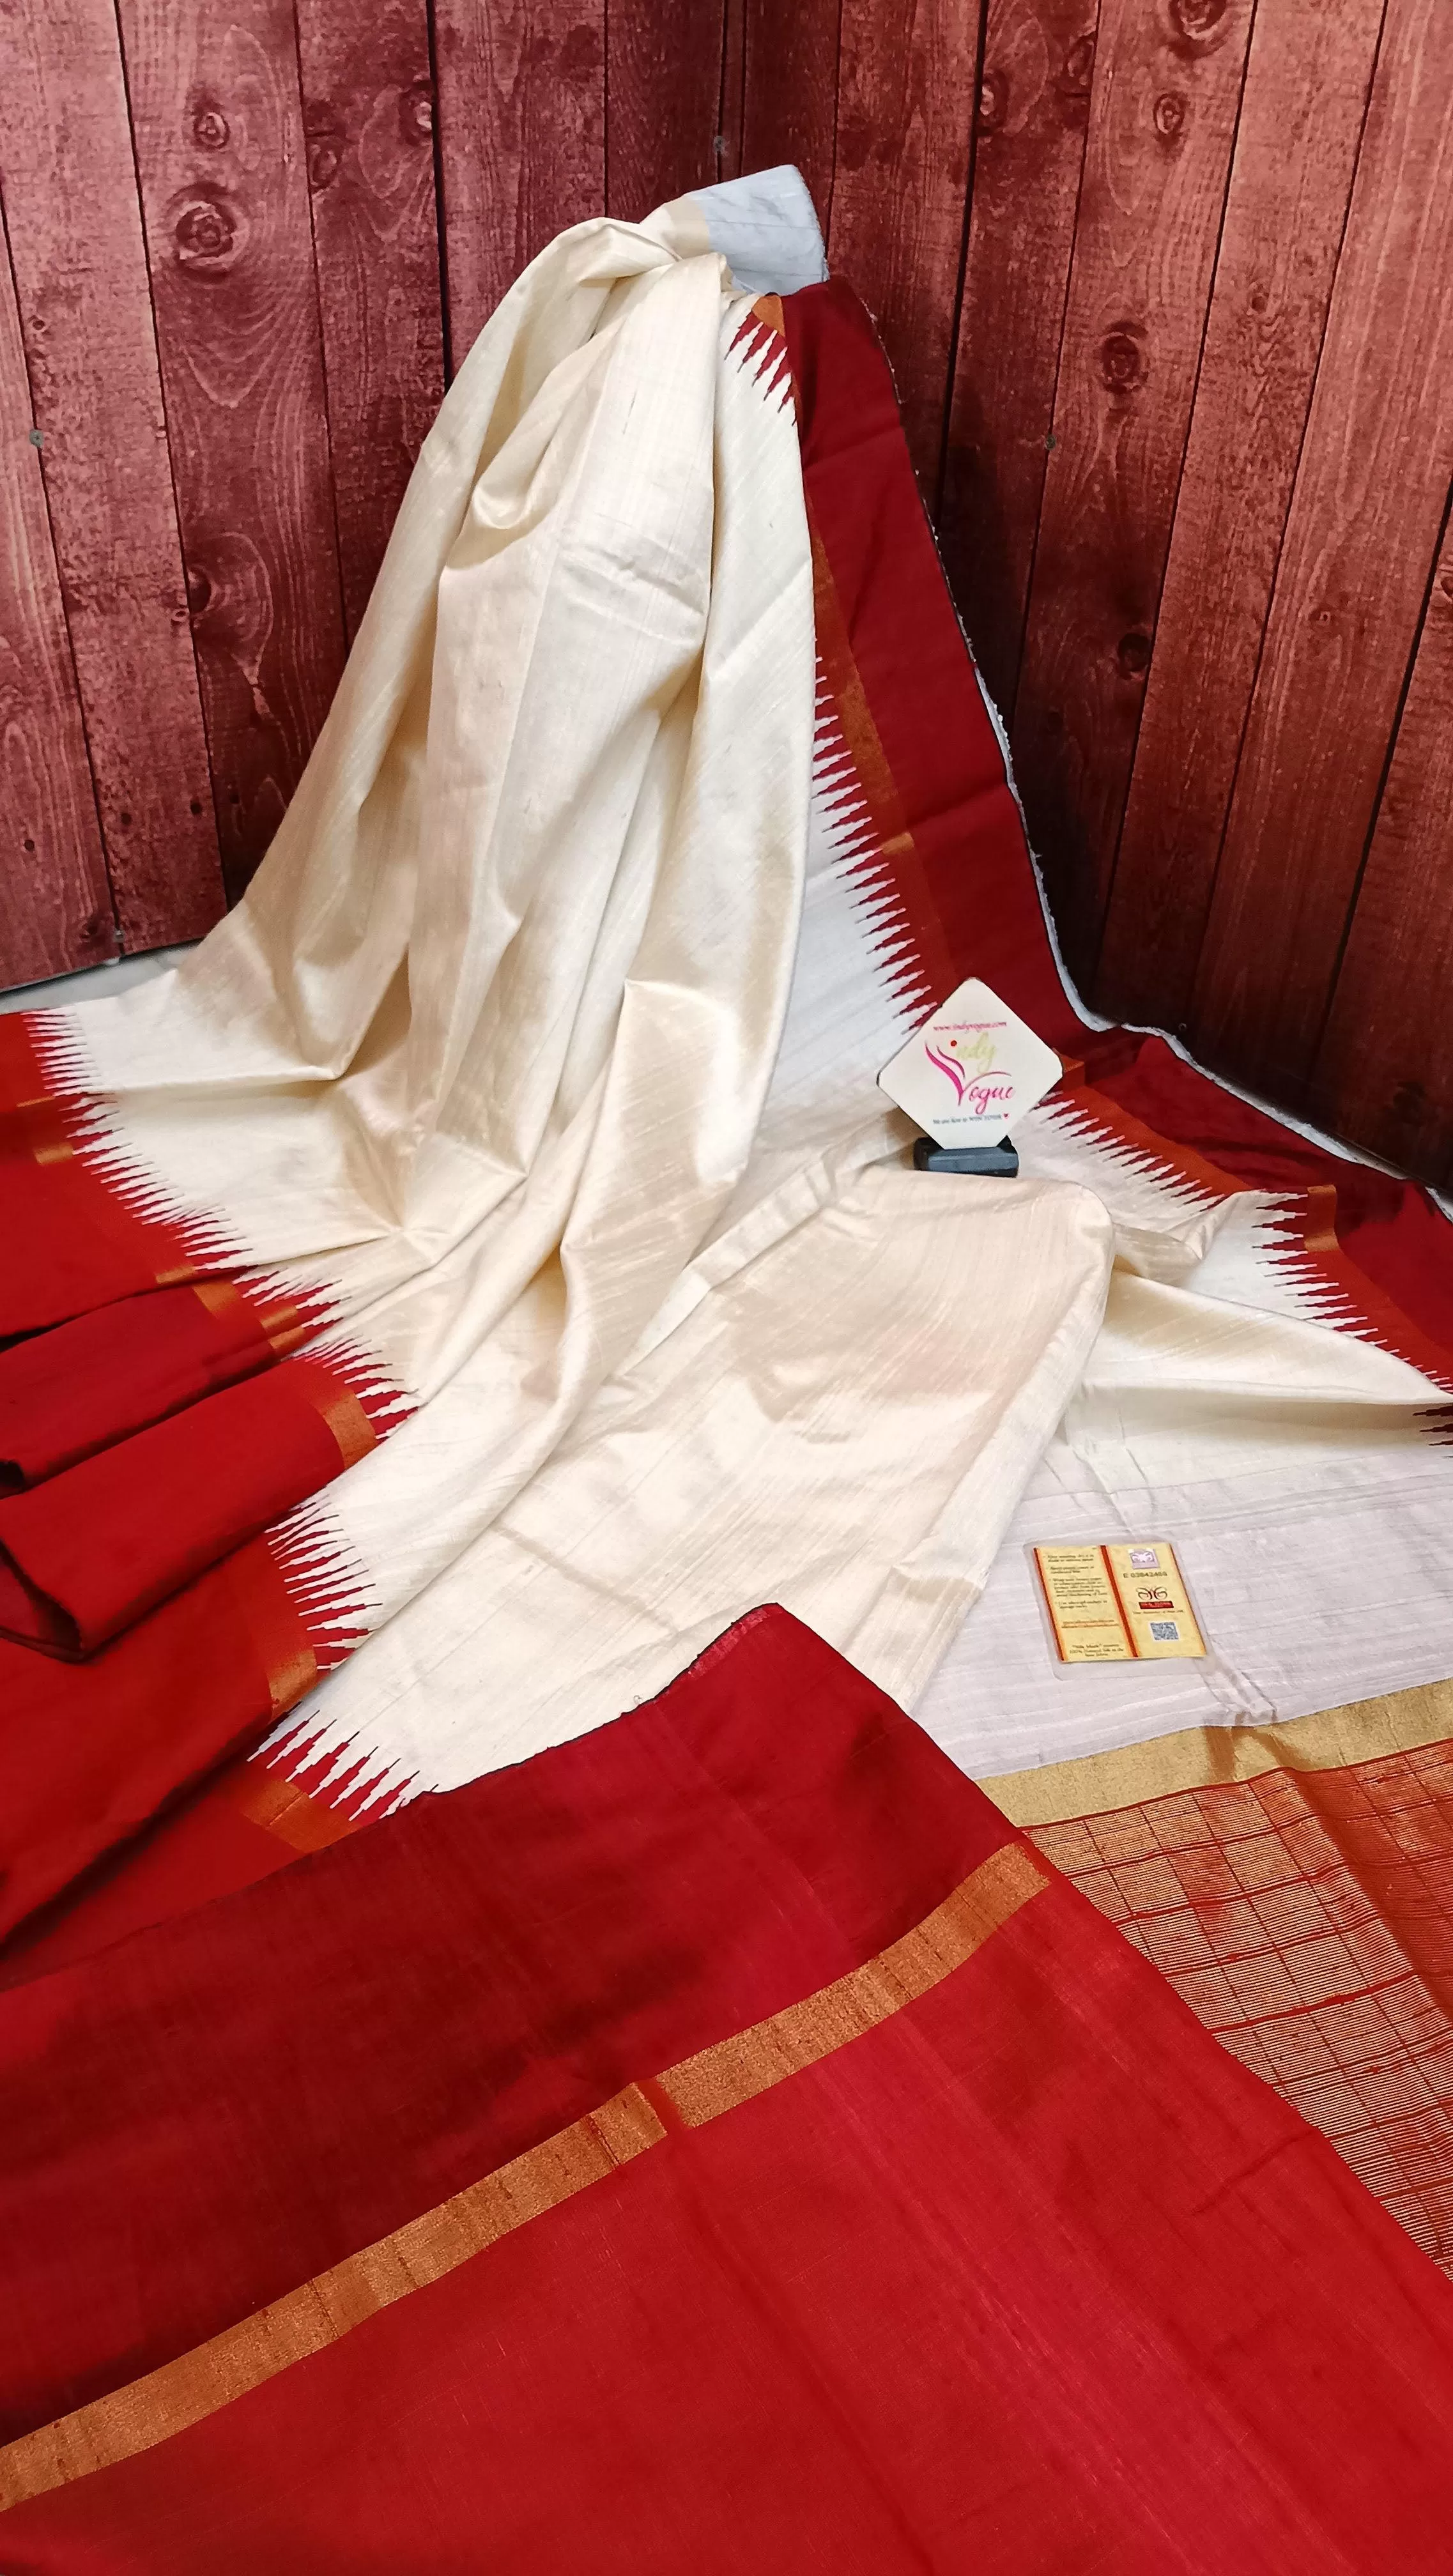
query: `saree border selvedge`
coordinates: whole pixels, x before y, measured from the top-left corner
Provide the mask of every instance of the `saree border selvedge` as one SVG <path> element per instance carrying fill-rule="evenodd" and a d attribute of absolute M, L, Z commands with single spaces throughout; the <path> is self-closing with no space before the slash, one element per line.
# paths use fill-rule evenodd
<path fill-rule="evenodd" d="M 1324 2133 L 1369 2190 L 1453 2277 L 1453 1682 L 1442 1682 L 1268 1726 L 1199 1727 L 1115 1751 L 982 1782 L 997 1804 L 1159 1970 L 1215 2036 Z"/>

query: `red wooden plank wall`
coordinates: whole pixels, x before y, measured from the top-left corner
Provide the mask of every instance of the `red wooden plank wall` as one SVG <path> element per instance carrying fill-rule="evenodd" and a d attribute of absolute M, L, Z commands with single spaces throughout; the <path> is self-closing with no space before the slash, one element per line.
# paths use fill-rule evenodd
<path fill-rule="evenodd" d="M 1446 0 L 465 0 L 0 0 L 0 984 L 199 934 L 257 864 L 322 720 L 416 450 L 451 370 L 518 269 L 561 225 L 604 210 L 625 216 L 735 170 L 795 159 L 817 198 L 833 258 L 878 315 L 959 605 L 1014 743 L 1022 793 L 1071 966 L 1097 1008 L 1180 1035 L 1204 1061 L 1398 1163 L 1453 1181 L 1453 851 L 1453 118 L 1453 11 Z"/>

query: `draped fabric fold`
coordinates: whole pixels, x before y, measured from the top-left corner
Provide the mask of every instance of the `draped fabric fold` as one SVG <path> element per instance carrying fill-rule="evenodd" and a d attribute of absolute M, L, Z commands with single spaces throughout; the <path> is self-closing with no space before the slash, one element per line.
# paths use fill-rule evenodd
<path fill-rule="evenodd" d="M 800 910 L 813 692 L 810 564 L 792 417 L 738 345 L 750 314 L 689 201 L 640 227 L 590 223 L 553 246 L 505 300 L 458 377 L 420 461 L 339 695 L 285 823 L 243 906 L 173 975 L 78 1015 L 34 1015 L 7 1037 L 11 1115 L 0 1197 L 21 1238 L 0 1296 L 0 1330 L 22 1330 L 90 1312 L 90 1333 L 72 1355 L 99 1386 L 89 1425 L 72 1371 L 48 1392 L 22 1353 L 0 1355 L 0 1417 L 17 1415 L 26 1458 L 53 1467 L 130 1431 L 154 1444 L 116 1474 L 144 1480 L 203 1426 L 161 1442 L 141 1426 L 214 1388 L 219 1354 L 197 1337 L 160 1372 L 143 1348 L 147 1326 L 130 1288 L 222 1271 L 256 1333 L 274 1347 L 282 1314 L 344 1394 L 376 1394 L 375 1430 L 449 1393 L 473 1363 L 486 1381 L 455 1404 L 453 1435 L 478 1435 L 481 1507 L 432 1495 L 439 1563 L 533 1470 L 602 1375 L 624 1354 L 742 1176 L 779 1039 Z M 71 1489 L 76 1545 L 103 1549 L 114 1488 L 98 1475 Z M 529 1381 L 487 1355 L 522 1300 L 532 1302 Z M 385 1521 L 418 1519 L 417 1459 L 404 1458 L 383 1476 Z M 258 1496 L 240 1464 L 230 1544 L 259 1527 Z M 311 1484 L 280 1476 L 265 1523 L 336 1472 L 323 1455 Z M 104 1642 L 122 1605 L 67 1615 L 83 1646 Z M 133 1586 L 131 1617 L 185 1572 L 180 1557 Z M 216 1475 L 225 1488 L 236 1451 L 217 1416 Z M 274 1400 L 260 1390 L 232 1411 L 243 1426 Z"/>
<path fill-rule="evenodd" d="M 169 982 L 11 1036 L 16 1186 L 54 1185 L 51 1269 L 16 1276 L 14 1322 L 69 1302 L 87 1366 L 105 1365 L 102 1312 L 73 1313 L 120 1284 L 96 1254 L 149 1247 L 158 1282 L 202 1267 L 253 1322 L 252 1374 L 219 1388 L 234 1318 L 187 1320 L 166 1371 L 146 1296 L 116 1299 L 109 1349 L 130 1396 L 107 1387 L 89 1438 L 64 1366 L 42 1383 L 25 1357 L 8 1391 L 20 1492 L 0 1503 L 0 1674 L 11 1686 L 0 1922 L 23 1920 L 426 1593 L 427 1663 L 468 1639 L 437 1581 L 525 1497 L 616 1371 L 609 1420 L 502 1541 L 494 1578 L 531 1557 L 530 1617 L 567 1650 L 516 1717 L 537 1734 L 655 1685 L 728 1619 L 777 1586 L 905 1679 L 935 1652 L 984 1573 L 1006 1510 L 1073 1386 L 1103 1303 L 1110 1235 L 1093 1199 L 1053 1184 L 979 1202 L 878 1173 L 886 1121 L 863 1116 L 859 995 L 808 1010 L 807 1045 L 828 1090 L 806 1117 L 794 1096 L 804 984 L 832 961 L 832 921 L 799 938 L 814 756 L 814 583 L 799 440 L 809 371 L 793 373 L 781 302 L 736 293 L 690 202 L 635 228 L 589 224 L 552 249 L 500 308 L 428 442 L 339 699 L 279 841 L 239 913 Z M 203 1693 L 198 1641 L 224 1590 L 265 1622 L 216 1693 Z M 863 1348 L 883 1353 L 875 1385 L 844 1403 L 833 1373 Z M 371 1699 L 421 1668 L 418 1632 L 364 1685 Z M 776 1514 L 750 1510 L 744 1475 L 770 1455 L 781 1492 Z M 583 1660 L 582 1613 L 609 1584 L 620 1609 Z M 88 1183 L 95 1239 L 65 1232 Z M 984 794 L 1013 816 L 992 744 Z M 790 173 L 756 202 L 801 205 Z M 615 1564 L 586 1561 L 609 1525 Z"/>
<path fill-rule="evenodd" d="M 1003 1582 L 1021 1495 L 1131 1452 L 1171 1387 L 1189 1421 L 1256 1381 L 1272 1414 L 1287 1353 L 1330 1416 L 1381 1410 L 1396 1482 L 1453 1384 L 1453 1274 L 1446 1221 L 1420 1193 L 1334 1155 L 1206 1080 L 1158 1040 L 1089 1025 L 1060 978 L 1002 749 L 943 584 L 872 326 L 846 286 L 801 283 L 810 219 L 794 173 L 670 206 L 639 227 L 593 222 L 561 238 L 514 287 L 466 363 L 425 448 L 335 707 L 275 847 L 243 905 L 174 977 L 83 1011 L 0 1020 L 0 1205 L 17 1245 L 0 1326 L 44 1329 L 0 1354 L 0 1932 L 51 1906 L 170 1808 L 183 1835 L 210 1771 L 252 1752 L 249 1798 L 283 1796 L 320 1836 L 599 1719 L 667 1680 L 727 1621 L 774 1595 L 913 1703 L 941 1657 L 960 1760 L 990 1725 L 965 1612 Z M 1065 1079 L 1022 1126 L 1017 1185 L 918 1176 L 874 1077 L 923 1014 L 973 972 L 1061 1052 Z M 133 1921 L 113 1879 L 103 1919 Z"/>

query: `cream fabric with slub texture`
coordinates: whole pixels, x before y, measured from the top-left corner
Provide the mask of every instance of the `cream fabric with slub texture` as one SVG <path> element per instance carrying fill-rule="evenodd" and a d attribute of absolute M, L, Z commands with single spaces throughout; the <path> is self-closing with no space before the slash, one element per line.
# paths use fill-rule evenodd
<path fill-rule="evenodd" d="M 747 1165 L 785 1016 L 801 903 L 813 719 L 812 569 L 791 400 L 746 363 L 738 342 L 749 311 L 689 201 L 637 228 L 596 221 L 560 238 L 508 294 L 464 366 L 425 445 L 333 710 L 277 840 L 244 903 L 179 971 L 149 987 L 69 1016 L 112 1134 L 176 1202 L 206 1209 L 281 1286 L 323 1288 L 350 1342 L 420 1408 L 370 1459 L 346 1528 L 305 1506 L 279 1540 L 356 1571 L 373 1624 L 447 1564 L 538 1467 L 610 1368 L 624 1358 L 735 1192 Z"/>
<path fill-rule="evenodd" d="M 332 713 L 272 850 L 240 909 L 171 977 L 73 1016 L 113 1136 L 182 1206 L 206 1209 L 254 1262 L 326 1291 L 411 1394 L 431 1395 L 559 1241 L 582 1192 L 579 1234 L 595 1239 L 605 1206 L 644 1200 L 688 1254 L 745 1162 L 779 1037 L 800 904 L 812 714 L 810 569 L 793 423 L 730 355 L 746 309 L 697 222 L 667 213 L 650 228 L 593 223 L 561 238 L 512 289 L 469 357 L 425 445 Z M 671 1273 L 664 1240 L 642 1303 L 632 1298 L 628 1343 Z"/>
<path fill-rule="evenodd" d="M 446 1787 L 595 1725 L 663 1685 L 745 1608 L 779 1600 L 900 1698 L 913 1698 L 984 1582 L 1013 1507 L 1082 1371 L 1102 1313 L 1112 1254 L 1111 1220 L 1091 1194 L 1055 1184 L 957 1180 L 881 1165 L 863 1171 L 767 1249 L 722 1266 L 688 1313 L 603 1388 L 555 1458 L 459 1561 L 337 1673 L 286 1732 L 388 1788 Z"/>

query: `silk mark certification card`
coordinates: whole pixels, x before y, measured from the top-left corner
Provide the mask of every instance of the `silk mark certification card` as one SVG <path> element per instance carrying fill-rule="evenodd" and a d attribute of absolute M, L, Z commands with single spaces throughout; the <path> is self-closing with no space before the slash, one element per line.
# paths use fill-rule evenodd
<path fill-rule="evenodd" d="M 1063 1071 L 1059 1057 L 982 982 L 972 978 L 961 985 L 892 1059 L 878 1077 L 879 1086 L 942 1146 L 995 1143 L 1053 1087 Z"/>
<path fill-rule="evenodd" d="M 1060 1661 L 1075 1663 L 1204 1656 L 1206 1649 L 1173 1548 L 1165 1541 L 1136 1541 L 1119 1543 L 1035 1546 L 1033 1555 Z"/>

